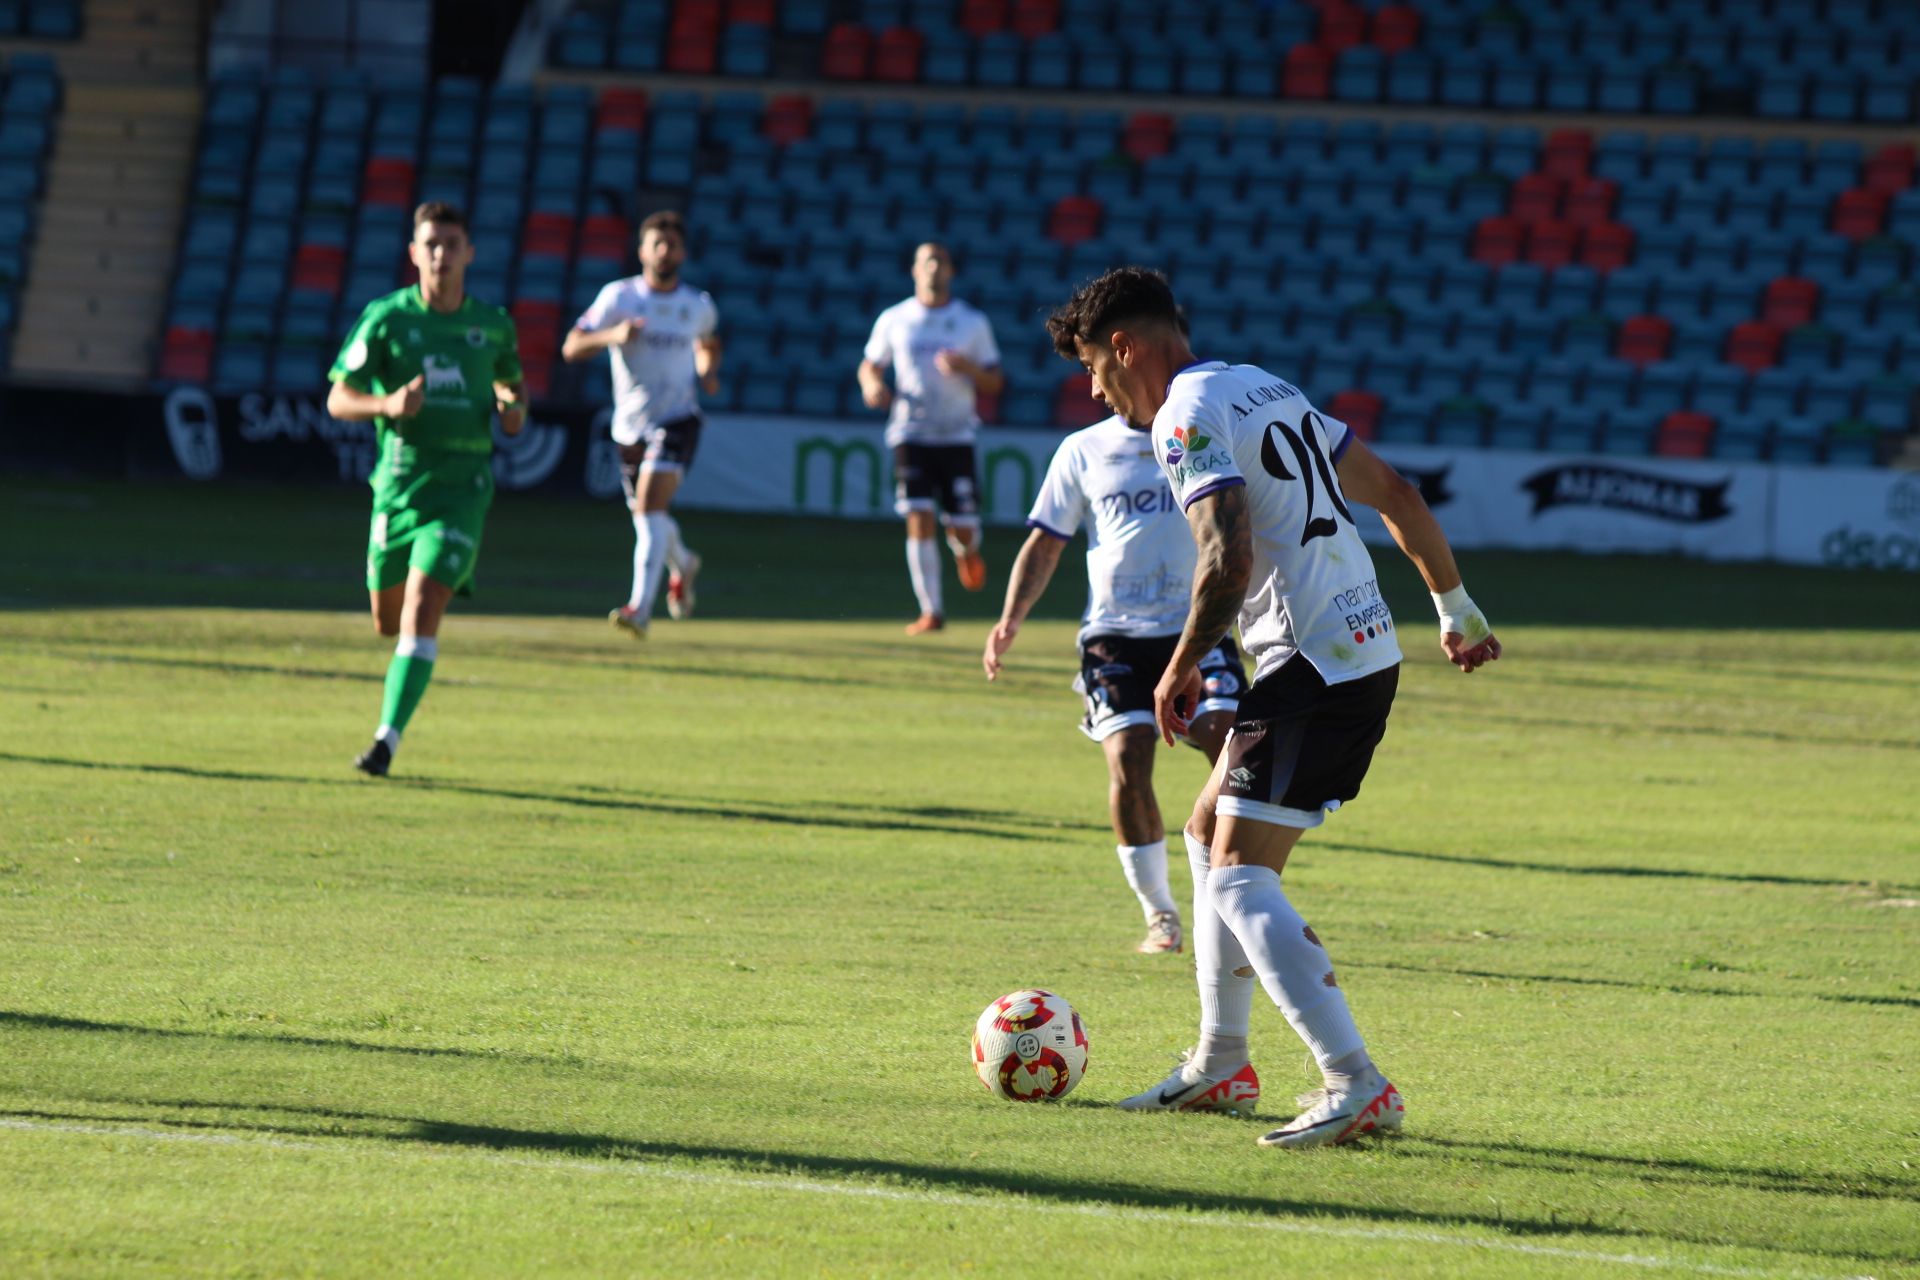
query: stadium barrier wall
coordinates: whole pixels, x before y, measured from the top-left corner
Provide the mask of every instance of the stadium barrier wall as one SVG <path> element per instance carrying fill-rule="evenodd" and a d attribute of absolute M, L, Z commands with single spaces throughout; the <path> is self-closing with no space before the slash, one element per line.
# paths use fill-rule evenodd
<path fill-rule="evenodd" d="M 1379 451 L 1418 484 L 1458 547 L 1634 552 L 1920 572 L 1920 473 L 1642 457 L 1526 453 L 1381 444 Z M 372 424 L 335 421 L 318 394 L 217 395 L 191 385 L 137 396 L 0 386 L 0 463 L 142 477 L 361 482 L 375 461 Z M 895 520 L 890 461 L 879 424 L 715 414 L 677 501 L 690 508 Z M 542 409 L 517 439 L 499 438 L 494 468 L 502 491 L 536 490 L 615 500 L 620 493 L 607 410 Z M 1047 430 L 988 428 L 979 440 L 982 509 L 990 524 L 1021 525 L 1062 433 Z M 1388 540 L 1378 517 L 1360 507 L 1361 531 L 1373 542 Z"/>

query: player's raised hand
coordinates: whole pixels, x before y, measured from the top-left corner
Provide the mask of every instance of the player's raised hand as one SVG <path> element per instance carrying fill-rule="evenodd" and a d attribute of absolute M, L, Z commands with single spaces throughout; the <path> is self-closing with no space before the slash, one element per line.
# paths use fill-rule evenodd
<path fill-rule="evenodd" d="M 1462 633 L 1450 631 L 1443 633 L 1442 644 L 1450 662 L 1465 674 L 1469 674 L 1489 662 L 1497 660 L 1501 656 L 1502 647 L 1497 637 L 1489 631 L 1478 643 L 1469 644 Z"/>
<path fill-rule="evenodd" d="M 934 362 L 937 370 L 944 375 L 971 375 L 978 371 L 979 366 L 970 358 L 958 351 L 950 349 L 942 349 L 936 353 Z"/>
<path fill-rule="evenodd" d="M 502 432 L 509 436 L 516 436 L 522 429 L 525 421 L 526 407 L 525 402 L 519 398 L 518 388 L 495 380 L 493 387 L 496 410 L 499 414 Z"/>
<path fill-rule="evenodd" d="M 1171 747 L 1187 731 L 1203 690 L 1202 678 L 1196 666 L 1181 674 L 1170 664 L 1163 674 L 1154 692 L 1155 721 L 1166 744 Z"/>
<path fill-rule="evenodd" d="M 637 317 L 624 320 L 609 329 L 609 345 L 625 346 L 633 341 L 645 327 L 646 322 L 644 317 Z"/>
<path fill-rule="evenodd" d="M 983 656 L 983 665 L 988 681 L 996 679 L 1002 667 L 1001 659 L 1014 642 L 1019 630 L 1018 624 L 1003 619 L 991 629 L 986 640 Z"/>
<path fill-rule="evenodd" d="M 383 416 L 392 419 L 408 419 L 418 414 L 423 406 L 425 381 L 423 372 L 404 386 L 388 395 L 383 405 Z"/>

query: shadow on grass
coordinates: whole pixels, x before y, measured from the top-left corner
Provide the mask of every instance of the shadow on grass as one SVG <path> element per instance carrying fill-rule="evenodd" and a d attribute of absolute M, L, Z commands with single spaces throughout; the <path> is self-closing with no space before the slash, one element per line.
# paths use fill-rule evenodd
<path fill-rule="evenodd" d="M 1031 1173 L 913 1163 L 870 1156 L 841 1156 L 475 1124 L 334 1108 L 185 1099 L 102 1097 L 84 1100 L 105 1105 L 185 1111 L 267 1113 L 260 1119 L 166 1117 L 145 1111 L 116 1115 L 23 1108 L 0 1109 L 0 1117 L 68 1123 L 142 1125 L 227 1133 L 246 1132 L 286 1138 L 364 1139 L 509 1152 L 534 1152 L 619 1165 L 673 1160 L 710 1166 L 745 1175 L 872 1180 L 951 1192 L 1018 1196 L 1065 1205 L 1117 1206 L 1145 1210 L 1246 1214 L 1258 1218 L 1307 1218 L 1351 1224 L 1411 1228 L 1479 1228 L 1513 1236 L 1672 1242 L 1781 1251 L 1778 1240 L 1735 1241 L 1722 1234 L 1698 1235 L 1520 1215 L 1428 1211 L 1401 1207 L 1267 1197 L 1087 1179 L 1051 1178 Z M 1624 1156 L 1617 1167 L 1606 1157 L 1575 1170 L 1581 1177 L 1616 1176 L 1639 1181 L 1644 1166 Z M 1898 1255 L 1791 1245 L 1784 1248 L 1801 1255 L 1878 1261 Z M 342 1121 L 382 1127 L 363 1134 L 342 1134 Z M 1475 1154 L 1426 1144 L 1449 1160 Z M 1582 1154 L 1548 1151 L 1547 1156 L 1577 1162 Z M 1562 1172 L 1545 1162 L 1524 1167 L 1546 1172 Z M 1809 1188 L 1802 1194 L 1833 1195 L 1835 1191 Z"/>
<path fill-rule="evenodd" d="M 1676 995 L 1733 998 L 1808 999 L 1832 1003 L 1871 1005 L 1920 1009 L 1920 998 L 1881 995 L 1808 992 L 1772 992 L 1692 985 L 1681 985 L 1581 976 L 1502 973 L 1440 966 L 1425 966 L 1388 962 L 1349 961 L 1342 961 L 1343 967 L 1474 978 L 1493 981 L 1587 986 Z"/>
<path fill-rule="evenodd" d="M 1436 853 L 1334 841 L 1319 842 L 1317 847 L 1389 857 L 1504 870 L 1527 871 L 1569 876 L 1638 877 L 1695 880 L 1733 884 L 1759 884 L 1804 887 L 1847 888 L 1871 884 L 1905 890 L 1916 886 L 1867 878 L 1845 879 L 1798 876 L 1779 874 L 1729 872 L 1610 864 L 1576 865 Z"/>
<path fill-rule="evenodd" d="M 652 813 L 694 818 L 708 818 L 844 830 L 945 834 L 1010 841 L 1068 842 L 1068 834 L 1034 834 L 944 822 L 896 820 L 798 813 L 780 809 L 696 804 L 656 799 L 619 799 L 492 787 L 428 778 L 391 778 L 380 781 L 353 777 L 323 778 L 211 769 L 180 765 L 94 761 L 0 752 L 0 762 L 102 771 L 166 775 L 200 780 L 329 787 L 381 787 L 391 790 L 458 793 L 477 797 L 616 811 Z"/>
<path fill-rule="evenodd" d="M 460 1058 L 490 1061 L 531 1063 L 572 1068 L 584 1065 L 584 1060 L 568 1057 L 552 1057 L 515 1051 L 479 1050 L 445 1047 L 382 1044 L 351 1039 L 282 1034 L 232 1033 L 108 1022 L 56 1015 L 0 1010 L 0 1030 L 14 1029 L 81 1032 L 181 1040 L 201 1040 L 216 1043 L 332 1049 L 425 1058 Z"/>

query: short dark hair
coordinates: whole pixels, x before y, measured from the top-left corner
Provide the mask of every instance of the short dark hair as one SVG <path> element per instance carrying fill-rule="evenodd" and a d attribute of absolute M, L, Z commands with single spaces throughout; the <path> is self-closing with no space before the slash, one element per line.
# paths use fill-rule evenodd
<path fill-rule="evenodd" d="M 944 241 L 936 239 L 927 239 L 916 243 L 910 256 L 910 263 L 917 259 L 920 250 L 928 248 L 936 250 L 945 256 L 956 272 L 958 271 L 957 258 L 951 246 Z"/>
<path fill-rule="evenodd" d="M 413 213 L 413 228 L 429 223 L 442 223 L 457 226 L 464 230 L 469 227 L 465 214 L 457 207 L 450 203 L 441 201 L 431 201 L 419 205 Z"/>
<path fill-rule="evenodd" d="M 1068 359 L 1078 359 L 1076 342 L 1105 342 L 1114 329 L 1142 323 L 1160 323 L 1178 329 L 1182 316 L 1166 277 L 1159 271 L 1137 266 L 1116 267 L 1077 289 L 1070 299 L 1047 318 L 1047 328 L 1057 352 Z"/>
<path fill-rule="evenodd" d="M 660 210 L 649 215 L 642 222 L 639 229 L 639 236 L 642 240 L 650 232 L 664 234 L 669 232 L 679 235 L 684 242 L 687 235 L 684 216 L 676 210 Z"/>

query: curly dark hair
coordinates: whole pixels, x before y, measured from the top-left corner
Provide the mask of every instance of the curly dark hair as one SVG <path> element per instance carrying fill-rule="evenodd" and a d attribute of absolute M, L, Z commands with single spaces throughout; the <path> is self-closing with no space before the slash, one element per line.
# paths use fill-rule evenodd
<path fill-rule="evenodd" d="M 1053 312 L 1046 323 L 1057 353 L 1069 359 L 1077 359 L 1076 342 L 1104 342 L 1115 328 L 1140 323 L 1161 323 L 1178 328 L 1182 316 L 1164 273 L 1140 266 L 1126 266 L 1112 269 L 1079 287 L 1068 301 Z"/>

